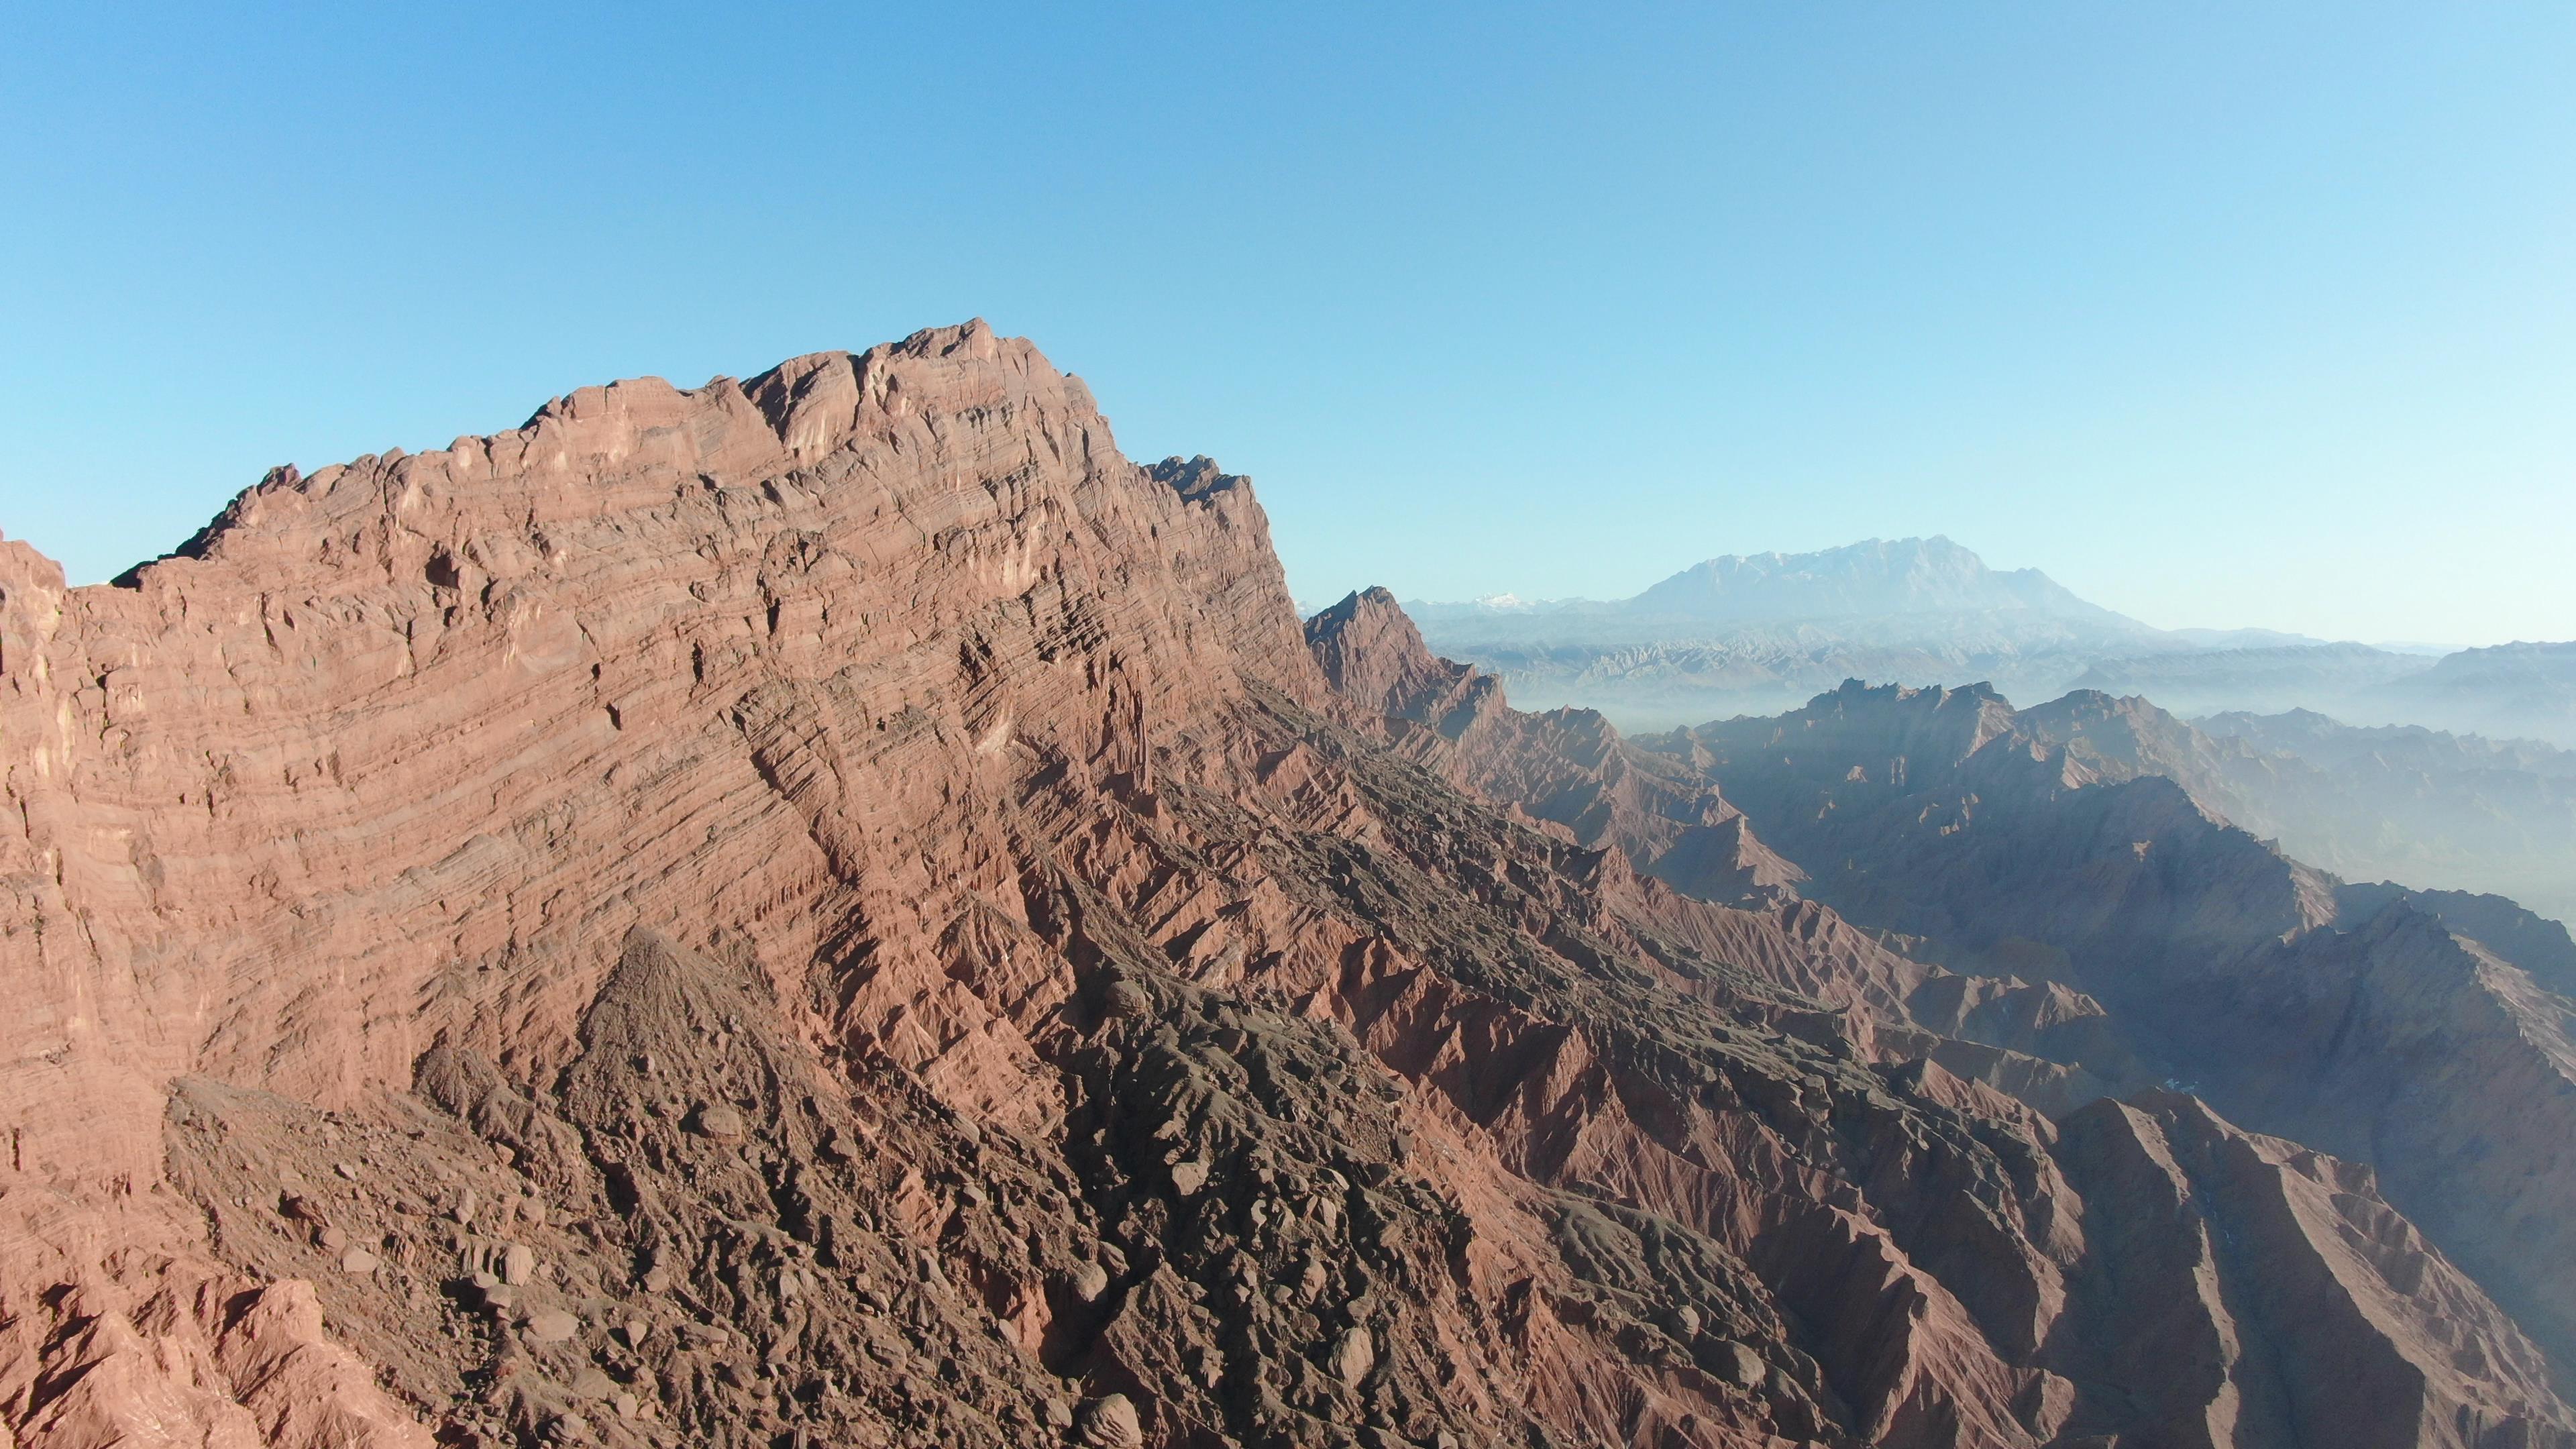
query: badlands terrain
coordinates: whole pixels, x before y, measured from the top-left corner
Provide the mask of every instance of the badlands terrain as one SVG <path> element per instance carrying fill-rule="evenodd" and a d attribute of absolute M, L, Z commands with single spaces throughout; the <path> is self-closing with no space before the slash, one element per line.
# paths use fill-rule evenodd
<path fill-rule="evenodd" d="M 172 556 L 84 589 L 24 544 L 0 542 L 0 967 L 15 1021 L 0 1055 L 0 1447 L 417 1445 L 1715 1447 L 2576 1446 L 2575 944 L 2502 896 L 2346 881 L 2232 815 L 2291 789 L 2367 794 L 2378 776 L 2267 784 L 2277 723 L 2201 731 L 2108 692 L 2018 710 L 1994 689 L 1830 686 L 1786 712 L 1630 739 L 1589 711 L 1519 712 L 1495 675 L 1440 659 L 1381 590 L 1297 617 L 1250 484 L 1205 460 L 1127 461 L 1087 389 L 976 322 L 684 391 L 648 378 L 557 398 L 517 431 L 266 478 Z"/>

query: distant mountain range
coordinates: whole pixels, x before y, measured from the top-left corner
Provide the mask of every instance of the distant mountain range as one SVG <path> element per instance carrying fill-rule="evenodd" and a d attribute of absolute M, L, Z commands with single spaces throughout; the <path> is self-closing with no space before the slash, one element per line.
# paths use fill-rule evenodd
<path fill-rule="evenodd" d="M 1619 606 L 1628 614 L 1724 622 L 1780 622 L 1815 619 L 1865 619 L 1899 615 L 1976 613 L 2013 614 L 2071 622 L 2117 634 L 2152 632 L 2136 621 L 2083 600 L 2036 569 L 1999 571 L 1988 568 L 1978 555 L 1942 536 L 1927 539 L 1873 540 L 1817 553 L 1726 556 L 1704 561 L 1657 584 Z"/>
<path fill-rule="evenodd" d="M 1654 728 L 1791 709 L 1848 678 L 1918 686 L 1989 682 L 2013 698 L 2051 698 L 2075 688 L 2146 697 L 2181 715 L 2311 709 L 2362 724 L 2407 724 L 2576 744 L 2576 644 L 2519 644 L 2438 654 L 2429 645 L 2341 643 L 2261 628 L 2163 630 L 2085 600 L 2036 569 L 1996 570 L 1958 542 L 1938 537 L 1863 542 L 1811 553 L 1715 557 L 1624 599 L 1531 601 L 1507 594 L 1473 602 L 1407 604 L 1433 649 L 1503 676 L 1515 699 L 1530 706 L 1579 705 L 1598 708 L 1630 728 Z"/>
<path fill-rule="evenodd" d="M 1604 639 L 1666 638 L 1725 627 L 1838 623 L 1857 633 L 1880 633 L 1881 620 L 1974 617 L 2010 622 L 2013 632 L 2084 633 L 2146 638 L 2162 632 L 2082 599 L 2038 570 L 1992 570 L 1976 553 L 1944 537 L 1872 540 L 1818 552 L 1716 557 L 1690 567 L 1627 599 L 1530 601 L 1506 593 L 1466 604 L 1409 604 L 1426 627 L 1436 620 L 1448 632 L 1474 632 L 1477 622 L 1495 622 L 1499 632 L 1516 632 L 1502 621 L 1545 621 L 1555 635 Z"/>
<path fill-rule="evenodd" d="M 2576 752 L 2530 741 L 2501 741 L 2410 726 L 2355 727 L 2307 710 L 2265 715 L 2237 712 L 2186 722 L 2142 699 L 2081 690 L 2014 713 L 2015 726 L 2043 750 L 2060 750 L 2093 776 L 2112 780 L 2157 775 L 2181 785 L 2202 809 L 2277 845 L 2299 860 L 2353 881 L 2391 881 L 2424 892 L 2501 895 L 2559 921 L 2576 919 Z"/>
<path fill-rule="evenodd" d="M 2223 713 L 2196 722 L 2209 747 L 2180 754 L 2168 773 L 2233 822 L 2278 841 L 2294 855 L 2351 878 L 2396 880 L 2421 888 L 2502 894 L 2561 921 L 2576 920 L 2576 753 L 2531 741 L 2498 741 L 2411 726 L 2353 727 L 2311 711 L 2270 715 Z"/>

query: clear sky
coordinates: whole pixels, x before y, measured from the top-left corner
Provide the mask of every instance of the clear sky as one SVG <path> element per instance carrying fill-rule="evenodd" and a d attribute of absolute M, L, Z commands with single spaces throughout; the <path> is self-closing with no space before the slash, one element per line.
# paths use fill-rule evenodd
<path fill-rule="evenodd" d="M 2576 4 L 1790 4 L 1660 6 L 983 6 L 552 6 L 11 7 L 0 73 L 0 524 L 94 581 L 173 545 L 262 472 L 506 428 L 572 386 L 650 372 L 684 384 L 981 314 L 1090 380 L 1131 456 L 1203 451 L 1258 480 L 1300 598 L 1382 581 L 1406 597 L 1622 595 L 1700 557 L 1938 531 L 2152 622 L 2472 643 L 2576 636 Z"/>

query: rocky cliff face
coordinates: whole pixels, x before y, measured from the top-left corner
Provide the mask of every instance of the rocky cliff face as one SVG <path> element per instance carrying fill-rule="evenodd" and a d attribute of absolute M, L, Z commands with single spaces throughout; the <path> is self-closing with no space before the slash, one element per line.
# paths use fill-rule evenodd
<path fill-rule="evenodd" d="M 985 1444 L 2576 1444 L 2576 1421 L 2464 1237 L 2419 1234 L 2363 1165 L 2241 1129 L 2179 1093 L 2097 1100 L 2144 1077 L 2134 1042 L 2072 981 L 1993 967 L 2047 954 L 1968 929 L 1963 949 L 1857 928 L 1815 895 L 1897 914 L 1827 856 L 1784 851 L 1708 743 L 1639 750 L 1592 716 L 1521 716 L 1474 674 L 1431 658 L 1390 600 L 1357 597 L 1300 630 L 1248 484 L 1205 461 L 1130 464 L 1081 385 L 978 323 L 684 392 L 650 380 L 572 394 L 510 434 L 267 480 L 173 557 L 77 591 L 22 545 L 0 546 L 0 961 L 22 1025 L 0 1049 L 0 1444 Z M 2293 872 L 2169 914 L 2211 933 L 2333 916 L 2334 889 Z M 2398 962 L 2424 930 L 2502 992 L 2512 965 L 2418 911 L 2372 929 Z M 1998 701 L 1924 721 L 1925 759 L 2010 730 Z"/>

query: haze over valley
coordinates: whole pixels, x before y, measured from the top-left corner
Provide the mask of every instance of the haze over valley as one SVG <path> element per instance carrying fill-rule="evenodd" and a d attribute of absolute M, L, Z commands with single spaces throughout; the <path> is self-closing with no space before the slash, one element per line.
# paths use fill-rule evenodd
<path fill-rule="evenodd" d="M 2085 601 L 2035 569 L 1993 571 L 1971 550 L 1940 536 L 1866 542 L 1815 553 L 1715 557 L 1620 600 L 1526 601 L 1510 594 L 1467 603 L 1410 602 L 1433 646 L 1501 675 L 1525 704 L 1598 707 L 1627 725 L 1665 727 L 1738 713 L 1776 713 L 1848 678 L 1914 685 L 1989 682 L 2018 699 L 2047 699 L 2074 687 L 2148 696 L 2181 714 L 2312 709 L 2358 725 L 2400 723 L 2576 744 L 2576 644 L 2518 644 L 2471 650 L 2329 641 L 2260 628 L 2163 630 Z"/>

